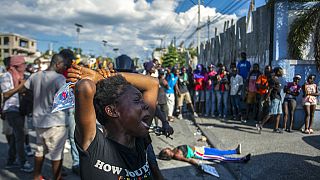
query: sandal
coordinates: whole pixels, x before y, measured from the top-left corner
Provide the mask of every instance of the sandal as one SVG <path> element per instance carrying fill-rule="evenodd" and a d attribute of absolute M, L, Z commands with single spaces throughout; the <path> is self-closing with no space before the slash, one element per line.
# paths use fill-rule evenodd
<path fill-rule="evenodd" d="M 310 135 L 311 134 L 314 132 L 313 129 L 310 128 L 309 131 Z"/>
<path fill-rule="evenodd" d="M 307 128 L 304 132 L 306 134 L 310 134 L 310 132 Z"/>

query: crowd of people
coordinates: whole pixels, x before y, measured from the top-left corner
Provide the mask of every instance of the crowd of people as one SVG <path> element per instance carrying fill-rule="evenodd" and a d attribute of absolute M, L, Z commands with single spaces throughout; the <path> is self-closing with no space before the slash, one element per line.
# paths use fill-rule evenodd
<path fill-rule="evenodd" d="M 259 64 L 251 64 L 247 59 L 245 53 L 241 53 L 241 60 L 237 63 L 231 63 L 229 69 L 223 64 L 204 66 L 200 64 L 193 70 L 191 66 L 185 67 L 162 67 L 157 59 L 144 63 L 144 74 L 132 73 L 124 69 L 114 69 L 113 63 L 108 63 L 106 69 L 99 69 L 93 70 L 81 64 L 74 65 L 75 56 L 71 50 L 65 49 L 52 57 L 49 67 L 45 70 L 35 69 L 25 63 L 24 56 L 13 56 L 5 59 L 6 72 L 0 77 L 1 91 L 1 116 L 3 124 L 3 132 L 6 136 L 9 147 L 6 168 L 13 168 L 20 167 L 21 172 L 33 172 L 35 180 L 45 179 L 41 174 L 45 156 L 51 161 L 53 179 L 61 179 L 61 170 L 63 162 L 63 152 L 66 140 L 69 139 L 71 145 L 72 169 L 74 173 L 78 174 L 84 179 L 125 179 L 129 178 L 144 179 L 152 178 L 163 179 L 159 169 L 148 132 L 154 116 L 161 120 L 164 133 L 167 137 L 174 132 L 168 122 L 174 122 L 176 118 L 183 119 L 185 106 L 192 119 L 198 116 L 238 120 L 244 123 L 252 119 L 257 121 L 256 128 L 261 131 L 265 123 L 271 118 L 276 120 L 274 132 L 281 133 L 285 130 L 292 133 L 295 110 L 297 106 L 297 98 L 302 90 L 303 104 L 305 112 L 305 127 L 303 132 L 307 134 L 313 133 L 312 125 L 317 102 L 318 88 L 315 82 L 316 76 L 311 73 L 307 78 L 306 82 L 300 85 L 301 75 L 295 74 L 292 81 L 284 84 L 279 80 L 283 75 L 282 68 L 267 65 L 261 73 Z M 77 82 L 74 88 L 75 98 L 75 108 L 52 112 L 54 97 L 61 87 L 67 82 Z M 173 150 L 167 149 L 161 153 L 163 158 L 174 158 L 195 164 L 193 160 L 180 154 L 196 156 L 198 152 L 205 152 L 201 158 L 212 156 L 217 150 L 206 148 L 196 152 L 197 148 L 186 145 Z M 28 129 L 26 121 L 27 117 L 32 117 L 32 124 L 36 133 L 36 142 L 33 167 L 26 159 L 26 155 L 33 155 L 30 151 Z M 246 162 L 250 159 L 250 155 L 240 158 L 231 158 L 217 155 L 218 159 L 228 161 Z M 223 152 L 219 155 L 240 154 L 238 149 Z M 283 113 L 283 128 L 278 127 Z"/>
<path fill-rule="evenodd" d="M 144 63 L 145 72 L 154 77 L 158 77 L 160 82 L 159 97 L 158 101 L 164 111 L 167 115 L 169 121 L 174 121 L 175 117 L 182 120 L 182 109 L 184 101 L 193 118 L 198 116 L 237 120 L 245 123 L 249 120 L 253 120 L 257 122 L 256 127 L 260 131 L 265 123 L 271 119 L 275 119 L 275 125 L 274 132 L 279 133 L 283 133 L 283 131 L 292 132 L 294 122 L 295 110 L 297 106 L 297 98 L 302 90 L 302 103 L 305 113 L 305 125 L 303 132 L 307 134 L 313 133 L 312 127 L 315 109 L 317 104 L 318 88 L 315 82 L 316 75 L 312 74 L 309 75 L 304 83 L 300 85 L 301 75 L 296 73 L 293 78 L 292 82 L 285 82 L 283 76 L 283 69 L 280 67 L 272 67 L 269 65 L 261 67 L 256 63 L 251 66 L 251 63 L 247 60 L 246 53 L 242 52 L 240 61 L 236 63 L 231 63 L 229 69 L 221 63 L 216 66 L 212 64 L 205 68 L 202 64 L 198 64 L 194 70 L 191 66 L 185 67 L 161 67 L 157 59 Z M 279 126 L 282 113 L 283 119 L 282 127 Z"/>

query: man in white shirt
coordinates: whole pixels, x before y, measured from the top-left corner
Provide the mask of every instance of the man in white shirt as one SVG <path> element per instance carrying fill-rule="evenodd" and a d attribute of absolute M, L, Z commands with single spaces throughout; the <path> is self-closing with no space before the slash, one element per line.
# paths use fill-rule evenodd
<path fill-rule="evenodd" d="M 8 72 L 4 73 L 0 80 L 1 84 L 1 88 L 5 102 L 4 101 L 3 111 L 5 118 L 4 118 L 12 129 L 13 133 L 12 137 L 9 141 L 9 148 L 8 159 L 7 163 L 6 168 L 11 168 L 15 167 L 20 166 L 20 170 L 26 172 L 31 172 L 34 170 L 30 164 L 26 159 L 24 149 L 25 136 L 24 127 L 25 121 L 25 117 L 20 114 L 19 109 L 20 104 L 19 99 L 19 93 L 23 88 L 25 82 L 24 77 L 24 73 L 26 68 L 25 61 L 24 57 L 20 56 L 13 56 L 8 59 L 9 63 L 8 64 Z M 16 164 L 16 154 L 18 155 L 19 163 L 21 164 Z"/>
<path fill-rule="evenodd" d="M 230 92 L 231 103 L 232 105 L 233 119 L 241 119 L 241 115 L 240 102 L 241 91 L 243 87 L 243 78 L 239 75 L 236 67 L 235 67 L 231 69 L 231 73 L 230 84 L 231 87 Z"/>

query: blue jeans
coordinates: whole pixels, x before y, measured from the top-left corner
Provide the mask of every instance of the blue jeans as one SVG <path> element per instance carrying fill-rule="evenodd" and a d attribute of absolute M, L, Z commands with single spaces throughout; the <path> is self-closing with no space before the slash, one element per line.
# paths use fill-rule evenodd
<path fill-rule="evenodd" d="M 215 115 L 216 103 L 216 95 L 215 91 L 211 90 L 207 90 L 206 93 L 206 115 L 209 115 L 211 109 L 211 114 L 214 115 Z"/>
<path fill-rule="evenodd" d="M 233 116 L 237 116 L 240 115 L 240 95 L 230 95 L 231 101 L 232 106 Z"/>
<path fill-rule="evenodd" d="M 219 115 L 227 116 L 228 104 L 228 93 L 230 92 L 226 91 L 222 92 L 223 91 L 218 91 L 216 92 L 217 96 L 218 106 Z"/>
<path fill-rule="evenodd" d="M 72 159 L 73 161 L 72 166 L 79 166 L 79 154 L 77 149 L 76 146 L 74 138 L 75 126 L 74 109 L 70 109 L 69 112 L 70 110 L 69 117 L 69 126 L 68 131 L 69 129 L 68 135 L 69 133 L 69 139 L 71 147 L 71 153 Z"/>

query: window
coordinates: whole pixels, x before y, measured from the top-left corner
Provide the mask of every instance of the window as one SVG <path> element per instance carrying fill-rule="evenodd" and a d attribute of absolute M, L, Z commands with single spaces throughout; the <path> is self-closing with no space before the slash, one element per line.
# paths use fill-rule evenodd
<path fill-rule="evenodd" d="M 28 46 L 28 41 L 24 40 L 21 40 L 20 38 L 19 46 L 25 48 L 29 47 Z"/>
<path fill-rule="evenodd" d="M 4 37 L 4 45 L 9 45 L 9 37 Z"/>
<path fill-rule="evenodd" d="M 31 46 L 33 47 L 34 46 L 34 42 L 31 42 Z"/>
<path fill-rule="evenodd" d="M 2 43 L 2 38 L 0 36 L 0 46 Z"/>
<path fill-rule="evenodd" d="M 9 49 L 4 49 L 4 53 L 9 53 Z"/>

